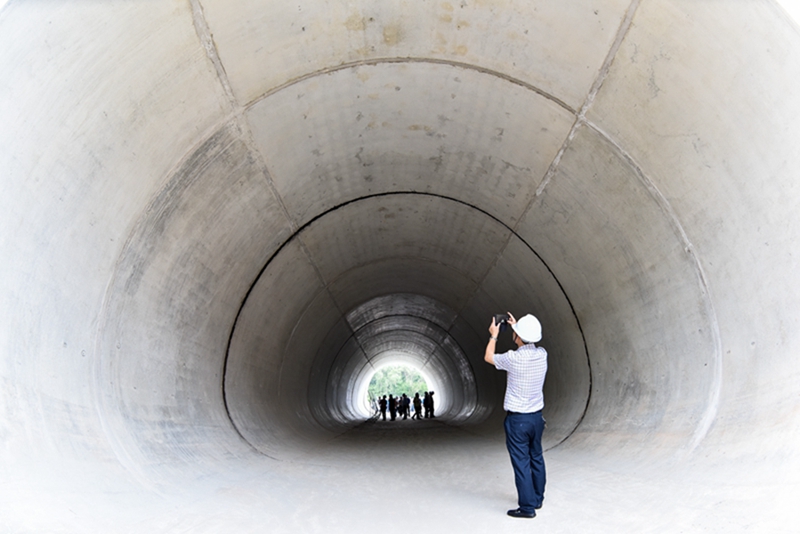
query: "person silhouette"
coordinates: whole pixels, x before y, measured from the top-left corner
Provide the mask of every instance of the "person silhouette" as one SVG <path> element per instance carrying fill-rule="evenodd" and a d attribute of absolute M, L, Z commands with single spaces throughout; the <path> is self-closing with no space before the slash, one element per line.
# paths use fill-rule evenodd
<path fill-rule="evenodd" d="M 422 402 L 419 395 L 419 392 L 416 392 L 413 400 L 414 414 L 412 417 L 412 420 L 416 418 L 417 420 L 421 420 Z"/>
<path fill-rule="evenodd" d="M 436 417 L 435 416 L 434 399 L 433 397 L 435 392 L 430 390 L 429 395 L 430 416 L 432 418 Z"/>
<path fill-rule="evenodd" d="M 387 398 L 385 394 L 381 399 L 380 397 L 379 404 L 380 412 L 384 421 L 386 420 L 387 400 Z"/>
<path fill-rule="evenodd" d="M 388 402 L 389 406 L 390 416 L 391 414 L 391 420 L 394 421 L 396 420 L 397 412 L 397 399 L 391 394 L 389 394 Z"/>

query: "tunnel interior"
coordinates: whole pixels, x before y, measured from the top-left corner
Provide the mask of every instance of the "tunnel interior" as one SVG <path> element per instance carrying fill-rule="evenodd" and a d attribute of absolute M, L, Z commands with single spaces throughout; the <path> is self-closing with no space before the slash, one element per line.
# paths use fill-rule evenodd
<path fill-rule="evenodd" d="M 789 281 L 797 268 L 800 200 L 795 184 L 800 101 L 789 90 L 800 76 L 800 32 L 783 2 L 585 1 L 571 3 L 494 1 L 304 4 L 193 0 L 178 2 L 44 4 L 12 1 L 0 6 L 2 158 L 6 191 L 2 204 L 2 393 L 3 490 L 17 511 L 0 514 L 0 524 L 19 530 L 100 531 L 116 518 L 141 515 L 154 532 L 221 525 L 204 507 L 212 493 L 223 508 L 236 490 L 269 500 L 256 521 L 252 505 L 237 504 L 239 526 L 246 530 L 268 517 L 284 528 L 323 529 L 314 511 L 294 517 L 279 506 L 282 496 L 308 490 L 310 473 L 339 483 L 361 472 L 342 458 L 376 444 L 435 441 L 476 470 L 472 449 L 502 456 L 504 375 L 482 360 L 493 313 L 534 314 L 541 320 L 548 359 L 544 444 L 564 488 L 632 487 L 665 499 L 683 479 L 696 504 L 681 525 L 690 529 L 787 525 L 796 515 L 789 502 L 800 490 L 797 334 L 800 289 Z M 364 392 L 374 371 L 392 362 L 418 368 L 436 394 L 437 420 L 428 433 L 373 424 Z M 69 490 L 101 499 L 102 510 L 31 519 L 34 500 L 61 504 Z M 604 516 L 599 526 L 627 531 L 670 521 L 634 499 L 623 514 Z M 180 501 L 180 520 L 123 505 L 132 500 L 165 510 Z M 560 499 L 597 507 L 595 491 L 577 489 Z M 759 503 L 759 517 L 743 520 L 737 511 L 745 495 Z M 493 520 L 473 506 L 463 520 L 491 527 Z M 334 528 L 351 529 L 354 513 L 345 505 Z M 425 476 L 398 472 L 402 484 L 425 483 Z M 552 525 L 571 531 L 557 503 Z M 396 526 L 395 520 L 370 517 L 364 524 Z M 202 489 L 177 496 L 176 488 L 191 483 Z M 240 477 L 258 471 L 265 487 Z M 450 468 L 439 480 L 461 484 Z M 728 480 L 722 495 L 708 488 Z M 506 336 L 498 350 L 514 347 Z"/>

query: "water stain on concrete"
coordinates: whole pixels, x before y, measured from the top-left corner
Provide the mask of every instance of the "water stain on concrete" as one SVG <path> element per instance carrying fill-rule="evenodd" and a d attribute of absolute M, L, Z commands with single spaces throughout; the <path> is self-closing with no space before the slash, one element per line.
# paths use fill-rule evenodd
<path fill-rule="evenodd" d="M 385 26 L 383 32 L 383 37 L 384 43 L 390 46 L 397 45 L 402 39 L 403 35 L 402 28 L 398 25 L 394 24 Z"/>

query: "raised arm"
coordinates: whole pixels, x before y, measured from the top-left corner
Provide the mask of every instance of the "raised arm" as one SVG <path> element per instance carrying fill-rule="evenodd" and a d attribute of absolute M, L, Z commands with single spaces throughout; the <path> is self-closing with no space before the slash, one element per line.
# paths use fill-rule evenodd
<path fill-rule="evenodd" d="M 494 365 L 494 357 L 497 339 L 499 332 L 500 326 L 495 323 L 495 320 L 493 316 L 491 325 L 489 327 L 490 338 L 488 342 L 485 350 L 485 354 L 484 358 L 487 363 Z"/>

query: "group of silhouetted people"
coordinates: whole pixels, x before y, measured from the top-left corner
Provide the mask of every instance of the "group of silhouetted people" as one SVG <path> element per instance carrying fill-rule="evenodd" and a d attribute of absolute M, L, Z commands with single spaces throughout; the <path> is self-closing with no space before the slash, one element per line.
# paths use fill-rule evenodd
<path fill-rule="evenodd" d="M 392 421 L 396 420 L 399 414 L 405 420 L 410 415 L 412 405 L 414 414 L 410 418 L 422 420 L 424 411 L 424 418 L 434 418 L 434 408 L 433 391 L 424 392 L 424 398 L 420 399 L 420 394 L 416 393 L 412 401 L 404 392 L 401 396 L 388 395 L 388 400 L 386 395 L 380 398 L 378 404 L 379 410 L 383 420 L 386 421 L 387 408 Z"/>

